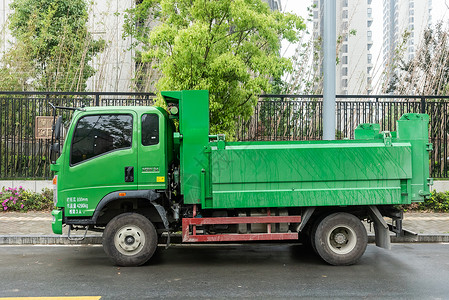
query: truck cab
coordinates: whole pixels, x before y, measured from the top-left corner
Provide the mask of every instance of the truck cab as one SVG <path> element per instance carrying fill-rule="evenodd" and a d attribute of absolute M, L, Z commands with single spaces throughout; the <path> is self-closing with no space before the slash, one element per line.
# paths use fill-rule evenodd
<path fill-rule="evenodd" d="M 54 233 L 61 234 L 63 225 L 69 226 L 69 230 L 81 228 L 103 232 L 103 248 L 115 264 L 125 266 L 141 265 L 151 258 L 164 231 L 169 243 L 171 234 L 180 234 L 183 243 L 216 242 L 277 241 L 300 241 L 310 245 L 326 262 L 336 265 L 354 264 L 364 254 L 368 238 L 362 220 L 374 223 L 377 246 L 390 248 L 389 230 L 402 235 L 402 213 L 396 206 L 422 201 L 430 195 L 430 186 L 428 153 L 432 148 L 428 141 L 428 116 L 424 114 L 404 114 L 397 123 L 398 132 L 381 132 L 378 124 L 362 124 L 356 128 L 356 140 L 325 141 L 229 142 L 223 134 L 209 135 L 209 91 L 169 91 L 160 93 L 169 108 L 128 106 L 83 108 L 75 110 L 60 156 L 51 167 L 54 172 L 55 205 L 53 227 Z M 386 224 L 385 217 L 392 219 L 392 224 Z"/>
<path fill-rule="evenodd" d="M 95 212 L 95 224 L 107 224 L 109 220 L 108 216 L 114 216 L 117 210 L 125 211 L 137 205 L 135 196 L 148 197 L 157 197 L 158 191 L 165 191 L 169 183 L 168 177 L 169 169 L 174 161 L 173 142 L 168 137 L 173 135 L 174 126 L 166 111 L 157 107 L 92 107 L 75 112 L 60 156 L 52 167 L 55 174 L 55 205 L 57 209 L 53 213 L 59 221 L 53 224 L 54 233 L 61 233 L 63 220 L 70 225 L 70 219 L 74 219 L 79 223 L 93 223 L 92 218 Z M 103 205 L 99 212 L 99 204 Z M 114 203 L 117 198 L 121 201 Z"/>

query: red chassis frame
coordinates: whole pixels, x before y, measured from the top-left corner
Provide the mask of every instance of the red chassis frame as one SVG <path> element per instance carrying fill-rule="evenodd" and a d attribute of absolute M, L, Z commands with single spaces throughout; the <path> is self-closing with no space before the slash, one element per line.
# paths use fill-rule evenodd
<path fill-rule="evenodd" d="M 243 217 L 223 217 L 201 218 L 195 218 L 196 212 L 196 206 L 195 204 L 193 218 L 184 218 L 182 221 L 182 242 L 216 242 L 239 241 L 247 241 L 294 240 L 298 240 L 298 233 L 271 233 L 271 223 L 301 223 L 301 216 L 270 216 L 270 209 L 267 209 L 267 216 Z M 196 226 L 203 225 L 215 225 L 218 224 L 267 224 L 267 233 L 232 234 L 197 235 Z M 192 226 L 192 234 L 190 234 L 190 226 Z"/>

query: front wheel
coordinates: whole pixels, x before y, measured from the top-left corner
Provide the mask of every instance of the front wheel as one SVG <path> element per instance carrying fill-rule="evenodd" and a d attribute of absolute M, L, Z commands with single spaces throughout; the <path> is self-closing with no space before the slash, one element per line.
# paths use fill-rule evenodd
<path fill-rule="evenodd" d="M 357 217 L 348 213 L 334 213 L 324 218 L 317 227 L 315 233 L 315 245 L 317 253 L 328 263 L 334 265 L 350 265 L 356 263 L 366 250 L 368 239 L 366 229 Z"/>
<path fill-rule="evenodd" d="M 153 255 L 157 247 L 157 233 L 153 224 L 145 217 L 136 213 L 124 213 L 113 218 L 107 225 L 103 234 L 103 249 L 116 265 L 123 266 L 136 266 L 141 265 L 148 261 Z"/>

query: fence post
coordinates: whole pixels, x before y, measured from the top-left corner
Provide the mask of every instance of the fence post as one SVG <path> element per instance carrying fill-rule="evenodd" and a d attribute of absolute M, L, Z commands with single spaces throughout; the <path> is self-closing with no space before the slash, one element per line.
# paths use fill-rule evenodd
<path fill-rule="evenodd" d="M 100 106 L 100 96 L 97 92 L 97 94 L 95 94 L 95 106 Z"/>
<path fill-rule="evenodd" d="M 426 110 L 426 101 L 425 97 L 422 97 L 421 100 L 421 113 L 424 114 L 425 114 Z"/>

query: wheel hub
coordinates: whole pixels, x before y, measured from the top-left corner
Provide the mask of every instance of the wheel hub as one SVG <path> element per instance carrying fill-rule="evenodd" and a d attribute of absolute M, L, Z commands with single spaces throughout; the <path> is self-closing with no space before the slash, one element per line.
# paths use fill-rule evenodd
<path fill-rule="evenodd" d="M 349 226 L 345 224 L 341 224 L 333 227 L 329 232 L 326 240 L 330 250 L 337 254 L 347 254 L 351 252 L 356 246 L 357 239 L 355 231 Z"/>
<path fill-rule="evenodd" d="M 130 255 L 128 256 L 134 255 L 141 251 L 145 244 L 145 237 L 144 233 L 141 228 L 134 225 L 128 225 L 124 226 L 117 231 L 114 237 L 114 244 L 117 250 L 121 253 L 125 255 Z"/>
<path fill-rule="evenodd" d="M 342 233 L 337 233 L 334 237 L 335 242 L 340 245 L 345 244 L 347 240 L 346 236 Z"/>
<path fill-rule="evenodd" d="M 134 237 L 132 236 L 127 236 L 125 239 L 125 244 L 128 245 L 132 245 L 135 241 Z"/>

